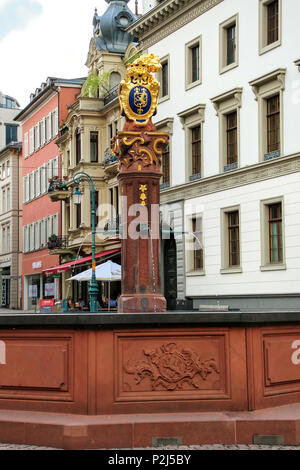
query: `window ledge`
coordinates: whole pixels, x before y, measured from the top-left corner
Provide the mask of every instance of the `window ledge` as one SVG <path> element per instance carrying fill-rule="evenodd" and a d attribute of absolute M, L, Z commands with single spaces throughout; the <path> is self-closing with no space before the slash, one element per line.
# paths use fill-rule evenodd
<path fill-rule="evenodd" d="M 160 186 L 160 190 L 162 190 L 170 188 L 170 182 L 165 182 L 167 183 L 161 183 Z"/>
<path fill-rule="evenodd" d="M 228 267 L 226 268 L 222 268 L 220 271 L 221 274 L 230 274 L 241 273 L 243 272 L 241 267 L 231 267 L 233 268 Z"/>
<path fill-rule="evenodd" d="M 281 41 L 279 40 L 275 42 L 265 46 L 260 49 L 259 54 L 260 55 L 262 55 L 280 46 L 281 46 Z"/>
<path fill-rule="evenodd" d="M 167 96 L 161 97 L 159 98 L 158 102 L 159 104 L 164 102 L 170 99 L 170 95 L 165 95 Z"/>
<path fill-rule="evenodd" d="M 286 263 L 280 263 L 278 264 L 270 264 L 262 266 L 260 266 L 260 270 L 263 271 L 270 271 L 283 270 L 287 270 Z"/>
<path fill-rule="evenodd" d="M 189 83 L 186 83 L 185 88 L 186 92 L 187 91 L 193 88 L 202 84 L 202 81 L 201 80 L 197 80 L 197 81 Z"/>
<path fill-rule="evenodd" d="M 227 72 L 237 67 L 238 67 L 239 64 L 236 62 L 235 62 L 231 64 L 221 68 L 219 72 L 219 74 L 222 74 Z"/>
<path fill-rule="evenodd" d="M 205 276 L 205 270 L 194 270 L 192 271 L 186 272 L 186 276 L 188 277 L 197 276 Z"/>

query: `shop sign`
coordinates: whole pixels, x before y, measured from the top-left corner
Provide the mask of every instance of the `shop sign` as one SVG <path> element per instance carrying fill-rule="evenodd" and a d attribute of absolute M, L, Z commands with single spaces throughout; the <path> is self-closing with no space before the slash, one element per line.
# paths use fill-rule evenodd
<path fill-rule="evenodd" d="M 38 269 L 42 267 L 42 262 L 40 261 L 36 262 L 33 262 L 32 265 L 32 269 Z"/>
<path fill-rule="evenodd" d="M 54 311 L 54 299 L 41 299 L 40 302 L 40 313 L 53 313 Z"/>

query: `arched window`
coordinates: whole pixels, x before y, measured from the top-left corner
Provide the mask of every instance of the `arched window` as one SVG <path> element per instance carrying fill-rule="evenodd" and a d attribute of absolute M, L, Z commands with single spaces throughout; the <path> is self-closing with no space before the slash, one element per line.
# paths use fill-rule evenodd
<path fill-rule="evenodd" d="M 110 75 L 110 89 L 114 88 L 116 86 L 120 83 L 121 79 L 121 75 L 117 72 L 112 72 Z"/>

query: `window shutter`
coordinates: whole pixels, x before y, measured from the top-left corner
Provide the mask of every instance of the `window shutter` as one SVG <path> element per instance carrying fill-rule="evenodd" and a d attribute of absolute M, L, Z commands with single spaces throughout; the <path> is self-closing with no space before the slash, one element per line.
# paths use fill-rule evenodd
<path fill-rule="evenodd" d="M 27 131 L 24 136 L 24 156 L 25 158 L 28 157 L 29 150 L 28 146 L 29 148 L 28 133 Z"/>
<path fill-rule="evenodd" d="M 34 225 L 34 237 L 35 241 L 34 245 L 34 249 L 37 250 L 39 249 L 39 241 L 38 226 L 38 222 L 35 222 Z"/>
<path fill-rule="evenodd" d="M 58 134 L 59 125 L 58 112 L 58 108 L 56 108 L 54 114 L 55 112 L 54 117 L 54 136 L 57 136 Z"/>
<path fill-rule="evenodd" d="M 38 123 L 36 127 L 37 137 L 37 147 L 39 150 L 40 146 L 40 124 Z"/>
<path fill-rule="evenodd" d="M 27 176 L 23 177 L 23 203 L 27 202 L 26 201 L 26 177 Z"/>
<path fill-rule="evenodd" d="M 40 196 L 41 193 L 40 182 L 41 169 L 40 167 L 37 171 L 36 178 L 36 195 L 37 197 Z"/>
<path fill-rule="evenodd" d="M 30 156 L 34 151 L 34 130 L 32 127 L 29 132 L 30 144 Z"/>
<path fill-rule="evenodd" d="M 49 178 L 53 178 L 53 160 L 52 160 L 48 162 L 48 176 Z"/>
<path fill-rule="evenodd" d="M 59 176 L 59 159 L 60 158 L 56 157 L 55 158 L 53 161 L 53 176 Z"/>
<path fill-rule="evenodd" d="M 45 124 L 45 118 L 43 118 L 42 121 L 42 136 L 41 140 L 43 146 L 44 145 L 46 140 Z"/>
<path fill-rule="evenodd" d="M 53 233 L 58 236 L 59 234 L 59 230 L 58 217 L 58 213 L 57 213 L 53 215 Z"/>
<path fill-rule="evenodd" d="M 46 183 L 45 185 L 46 180 L 45 173 L 45 165 L 42 165 L 41 169 L 39 170 L 41 170 L 40 183 L 41 190 L 41 194 L 44 194 L 46 190 Z"/>
<path fill-rule="evenodd" d="M 47 117 L 47 140 L 50 141 L 52 137 L 52 132 L 51 113 L 49 113 L 49 115 Z"/>
<path fill-rule="evenodd" d="M 27 251 L 26 247 L 27 241 L 27 226 L 24 226 L 23 229 L 23 252 L 26 253 Z"/>
<path fill-rule="evenodd" d="M 29 251 L 33 251 L 34 247 L 34 239 L 33 224 L 31 224 L 28 226 L 29 230 Z"/>

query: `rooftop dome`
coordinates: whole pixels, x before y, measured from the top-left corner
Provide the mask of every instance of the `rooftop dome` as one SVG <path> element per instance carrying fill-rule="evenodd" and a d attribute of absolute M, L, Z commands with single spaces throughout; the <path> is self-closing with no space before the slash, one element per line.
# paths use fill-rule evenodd
<path fill-rule="evenodd" d="M 135 21 L 137 20 L 136 16 L 131 12 L 127 5 L 130 0 L 104 0 L 110 5 L 102 16 L 98 16 L 97 10 L 95 10 L 95 14 L 93 19 L 94 33 L 94 39 L 97 49 L 107 51 L 113 53 L 124 54 L 129 44 L 134 39 L 132 35 L 126 32 L 126 28 Z"/>

